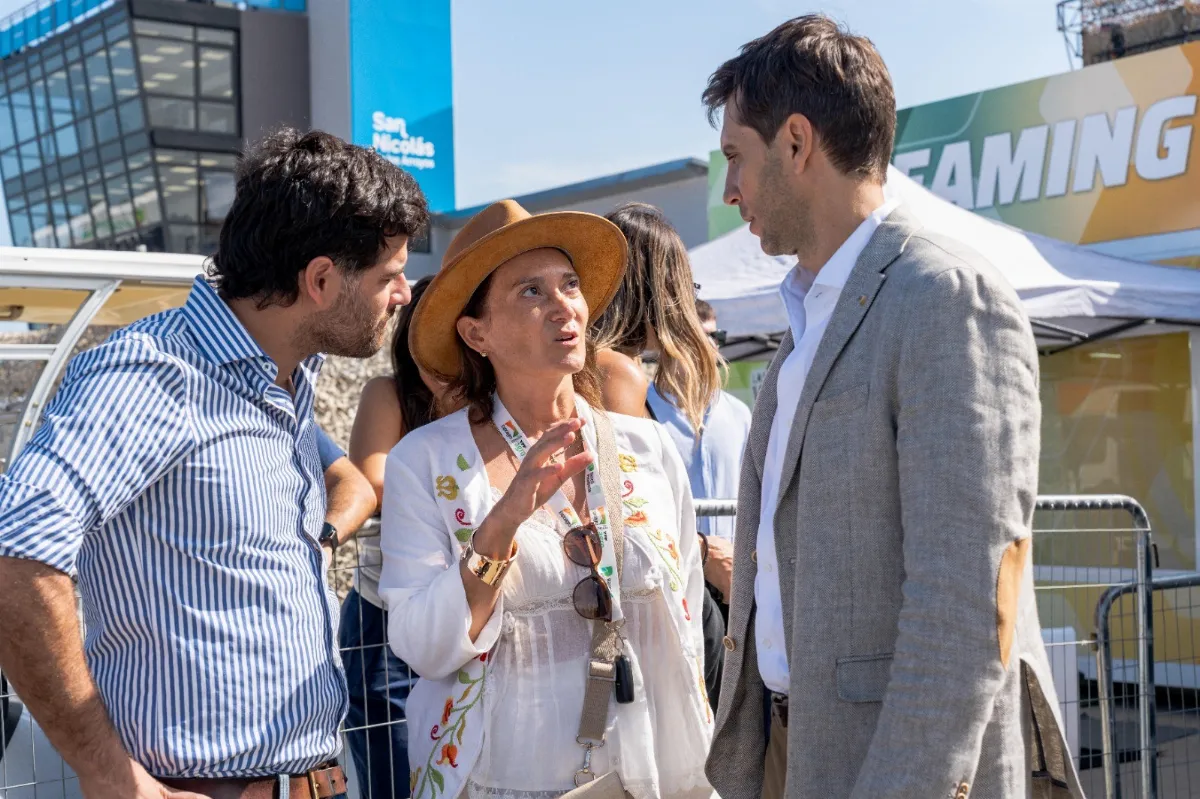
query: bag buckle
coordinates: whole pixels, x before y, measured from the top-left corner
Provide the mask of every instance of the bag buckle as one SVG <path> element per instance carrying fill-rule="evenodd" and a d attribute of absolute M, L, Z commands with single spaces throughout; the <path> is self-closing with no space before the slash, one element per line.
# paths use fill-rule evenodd
<path fill-rule="evenodd" d="M 597 775 L 590 768 L 593 748 L 604 746 L 604 741 L 597 742 L 589 741 L 584 741 L 577 737 L 577 742 L 584 750 L 584 759 L 582 767 L 575 773 L 573 782 L 577 788 L 582 786 L 595 780 Z"/>

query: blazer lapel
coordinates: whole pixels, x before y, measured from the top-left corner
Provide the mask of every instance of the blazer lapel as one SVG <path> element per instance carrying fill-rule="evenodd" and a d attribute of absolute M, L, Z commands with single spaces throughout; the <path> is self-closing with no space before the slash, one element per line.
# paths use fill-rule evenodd
<path fill-rule="evenodd" d="M 751 427 L 748 440 L 754 466 L 761 482 L 774 417 L 777 409 L 777 391 L 778 375 L 782 364 L 795 347 L 792 332 L 789 328 L 785 333 L 774 357 L 768 367 L 755 403 Z"/>
<path fill-rule="evenodd" d="M 832 368 L 866 315 L 884 282 L 886 269 L 900 256 L 910 236 L 919 228 L 919 224 L 901 208 L 889 215 L 875 232 L 859 257 L 842 291 L 825 333 L 819 345 L 802 391 L 793 422 L 783 463 L 779 491 L 781 499 L 795 476 L 801 456 L 808 423 L 814 404 Z"/>

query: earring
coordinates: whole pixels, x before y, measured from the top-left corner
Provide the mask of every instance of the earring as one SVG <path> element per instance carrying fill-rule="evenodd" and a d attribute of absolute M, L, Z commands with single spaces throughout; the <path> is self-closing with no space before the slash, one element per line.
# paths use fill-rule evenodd
<path fill-rule="evenodd" d="M 486 359 L 488 356 L 486 352 L 482 351 L 481 350 L 480 354 L 482 357 Z"/>

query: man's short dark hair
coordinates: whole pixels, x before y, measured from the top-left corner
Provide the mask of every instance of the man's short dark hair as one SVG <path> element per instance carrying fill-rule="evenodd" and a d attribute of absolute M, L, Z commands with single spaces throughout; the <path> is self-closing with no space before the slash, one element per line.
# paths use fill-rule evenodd
<path fill-rule="evenodd" d="M 711 304 L 704 300 L 696 298 L 695 305 L 698 316 L 701 323 L 716 322 L 716 314 Z"/>
<path fill-rule="evenodd" d="M 291 304 L 299 294 L 298 275 L 315 257 L 327 256 L 341 269 L 353 273 L 375 266 L 385 250 L 387 237 L 417 234 L 429 224 L 428 203 L 413 177 L 375 152 L 320 131 L 303 134 L 291 128 L 279 129 L 253 144 L 239 159 L 236 171 L 236 196 L 221 228 L 218 249 L 208 270 L 224 299 L 257 298 L 262 307 L 270 303 Z"/>
<path fill-rule="evenodd" d="M 711 77 L 702 97 L 714 125 L 719 111 L 734 103 L 739 122 L 754 129 L 768 145 L 791 114 L 801 114 L 810 120 L 824 152 L 842 173 L 884 180 L 894 144 L 896 112 L 892 82 L 884 62 L 870 40 L 853 34 L 824 15 L 814 14 L 791 19 L 764 36 L 743 46 L 739 55 L 721 65 Z"/>

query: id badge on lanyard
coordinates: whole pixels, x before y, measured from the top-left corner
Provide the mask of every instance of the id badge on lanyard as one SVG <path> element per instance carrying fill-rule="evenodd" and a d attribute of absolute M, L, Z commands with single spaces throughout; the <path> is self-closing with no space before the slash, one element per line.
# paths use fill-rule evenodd
<path fill-rule="evenodd" d="M 606 583 L 612 598 L 612 616 L 614 622 L 623 619 L 620 600 L 620 586 L 617 577 L 616 553 L 606 509 L 604 492 L 599 477 L 597 460 L 593 459 L 583 472 L 590 517 L 602 544 L 599 573 Z M 523 462 L 526 455 L 536 442 L 529 440 L 498 397 L 494 396 L 493 422 L 519 462 Z M 579 527 L 584 524 L 575 509 L 560 489 L 546 502 L 568 529 Z M 590 408 L 580 415 L 584 418 L 585 424 L 581 432 L 585 444 L 593 453 L 597 453 L 595 425 L 590 422 Z"/>

